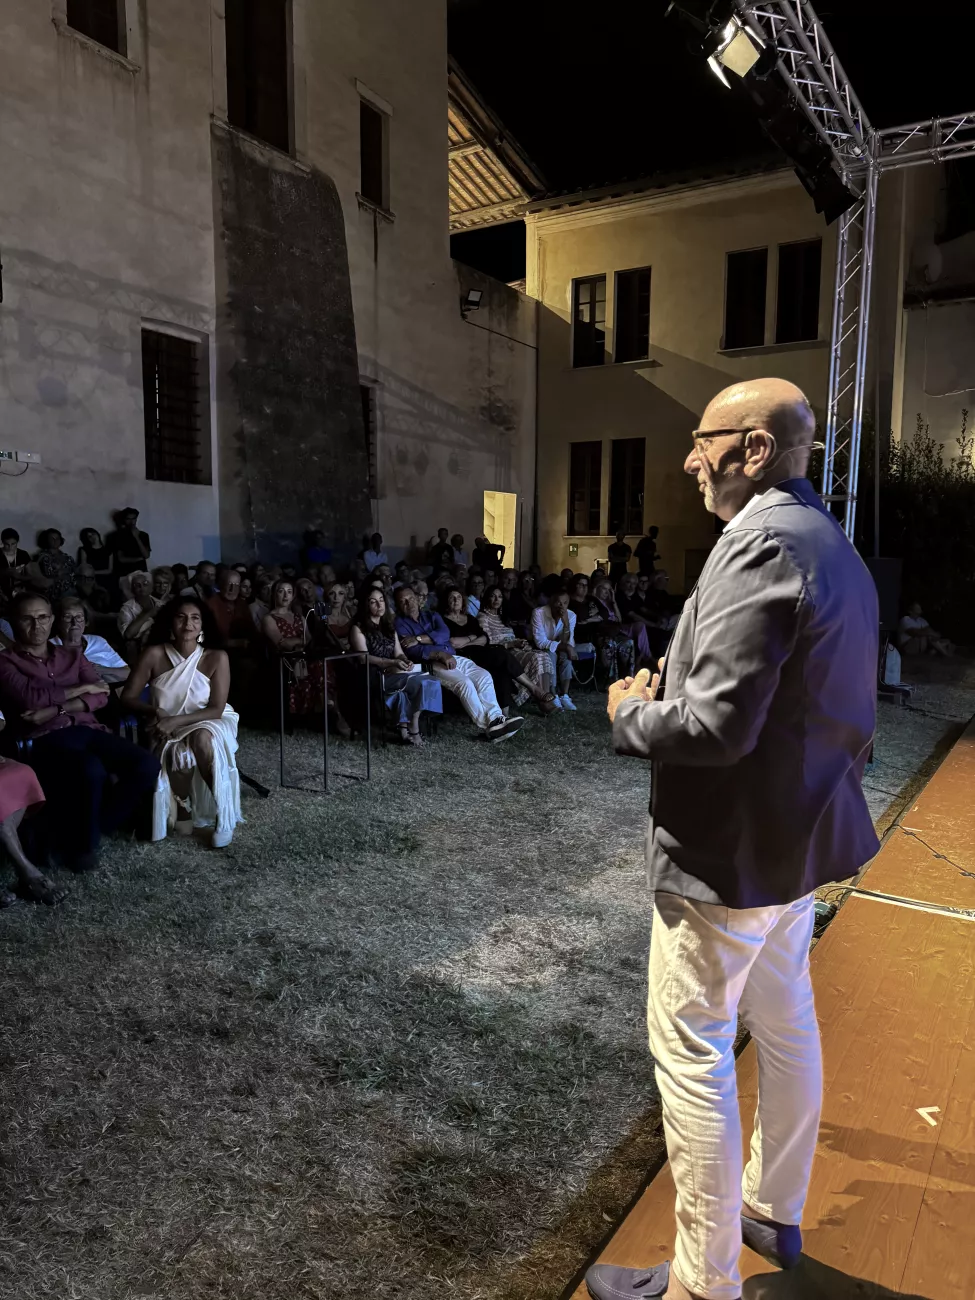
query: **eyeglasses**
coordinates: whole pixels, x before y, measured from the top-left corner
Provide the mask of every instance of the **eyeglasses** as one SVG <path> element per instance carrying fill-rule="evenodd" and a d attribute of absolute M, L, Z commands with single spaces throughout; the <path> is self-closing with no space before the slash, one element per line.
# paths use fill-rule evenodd
<path fill-rule="evenodd" d="M 758 430 L 756 426 L 750 426 L 741 428 L 724 428 L 708 430 L 696 429 L 691 432 L 692 440 L 696 441 L 734 434 L 747 434 Z"/>

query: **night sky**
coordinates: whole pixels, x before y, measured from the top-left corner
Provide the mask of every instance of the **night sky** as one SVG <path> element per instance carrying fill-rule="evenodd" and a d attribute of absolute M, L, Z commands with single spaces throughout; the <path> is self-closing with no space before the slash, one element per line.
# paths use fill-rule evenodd
<path fill-rule="evenodd" d="M 604 0 L 577 18 L 583 7 L 545 0 L 448 0 L 450 51 L 545 177 L 551 190 L 583 188 L 769 154 L 771 148 L 746 105 L 717 81 L 701 57 L 689 52 L 684 28 L 664 16 L 666 0 Z M 879 127 L 975 109 L 975 2 L 964 0 L 909 5 L 877 0 L 821 0 L 816 9 L 872 123 Z M 473 234 L 454 240 L 454 254 L 508 280 L 524 275 L 523 226 Z"/>

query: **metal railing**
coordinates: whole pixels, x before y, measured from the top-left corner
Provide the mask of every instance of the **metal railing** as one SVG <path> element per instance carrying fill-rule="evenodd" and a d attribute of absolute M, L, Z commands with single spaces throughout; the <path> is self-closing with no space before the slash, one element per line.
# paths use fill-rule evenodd
<path fill-rule="evenodd" d="M 279 722 L 280 788 L 315 793 L 329 793 L 331 775 L 350 780 L 367 782 L 371 779 L 372 747 L 371 678 L 367 652 L 350 652 L 314 656 L 314 661 L 323 663 L 324 683 L 324 697 L 322 710 L 323 768 L 323 790 L 289 782 L 286 778 L 285 749 L 285 681 L 288 656 L 283 654 L 279 661 Z M 330 773 L 330 768 L 328 704 L 329 706 L 327 667 L 328 662 L 349 662 L 353 660 L 364 660 L 366 720 L 365 731 L 365 775 L 347 772 Z M 304 656 L 291 656 L 291 662 Z"/>

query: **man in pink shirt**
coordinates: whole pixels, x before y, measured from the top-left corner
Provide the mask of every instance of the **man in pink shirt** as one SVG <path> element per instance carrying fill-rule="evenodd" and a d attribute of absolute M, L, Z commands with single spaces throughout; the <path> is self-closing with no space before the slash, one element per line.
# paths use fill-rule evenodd
<path fill-rule="evenodd" d="M 94 716 L 108 701 L 107 689 L 93 666 L 85 659 L 81 648 L 49 644 L 54 615 L 46 598 L 25 592 L 12 600 L 9 617 L 14 635 L 14 647 L 0 655 L 0 707 L 7 719 L 9 734 L 31 742 L 28 758 L 45 791 L 49 824 L 67 866 L 77 871 L 95 868 L 101 835 L 130 821 L 155 788 L 160 766 L 154 755 L 112 734 Z"/>

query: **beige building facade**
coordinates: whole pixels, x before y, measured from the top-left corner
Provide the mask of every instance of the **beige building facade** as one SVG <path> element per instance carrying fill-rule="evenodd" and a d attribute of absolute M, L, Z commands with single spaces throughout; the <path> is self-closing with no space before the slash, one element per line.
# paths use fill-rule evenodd
<path fill-rule="evenodd" d="M 23 457 L 0 465 L 9 482 L 0 517 L 32 546 L 37 530 L 56 523 L 73 549 L 81 526 L 110 529 L 112 511 L 133 504 L 153 541 L 153 561 L 280 556 L 296 547 L 305 528 L 320 527 L 343 557 L 378 525 L 392 554 L 416 553 L 440 524 L 471 538 L 482 529 L 486 491 L 516 498 L 519 547 L 530 543 L 534 495 L 535 307 L 524 295 L 452 263 L 449 251 L 446 7 L 442 0 L 405 6 L 389 0 L 288 0 L 261 6 L 242 0 L 120 0 L 92 5 L 80 0 L 7 0 L 0 15 L 0 239 L 4 279 L 0 321 L 0 447 Z M 461 310 L 470 289 L 481 292 L 477 310 Z"/>
<path fill-rule="evenodd" d="M 543 570 L 588 570 L 605 555 L 618 527 L 625 529 L 631 546 L 650 525 L 659 526 L 658 548 L 676 591 L 690 588 L 716 536 L 714 522 L 702 509 L 695 483 L 681 471 L 693 429 L 710 397 L 727 384 L 768 374 L 788 379 L 805 390 L 821 422 L 825 419 L 835 261 L 835 227 L 827 227 L 790 169 L 557 197 L 530 204 L 527 213 L 527 291 L 539 301 L 538 550 Z M 971 396 L 975 327 L 971 302 L 975 276 L 969 237 L 937 245 L 944 218 L 944 171 L 934 167 L 884 177 L 881 184 L 865 403 L 870 421 L 911 437 L 918 415 L 951 444 Z"/>
<path fill-rule="evenodd" d="M 658 549 L 678 591 L 691 583 L 714 539 L 713 520 L 702 510 L 696 484 L 682 472 L 690 434 L 711 395 L 737 380 L 773 373 L 799 384 L 819 411 L 826 397 L 833 236 L 790 171 L 776 171 L 732 180 L 702 181 L 639 193 L 565 199 L 557 206 L 533 205 L 528 214 L 527 290 L 540 302 L 538 547 L 543 570 L 571 567 L 588 572 L 605 554 L 618 526 L 626 529 L 631 546 L 651 524 L 659 527 Z M 819 246 L 819 282 L 810 339 L 777 343 L 780 251 L 798 245 Z M 753 253 L 747 343 L 727 329 L 728 254 Z M 602 358 L 589 365 L 578 350 L 578 336 L 587 326 L 579 285 L 596 281 L 605 330 Z M 641 289 L 650 299 L 642 337 L 634 338 L 632 290 L 628 291 L 627 272 L 648 271 Z M 646 440 L 640 455 L 625 457 L 620 443 Z M 573 452 L 573 444 L 598 444 L 587 453 Z M 580 494 L 588 495 L 588 519 L 580 507 Z"/>

